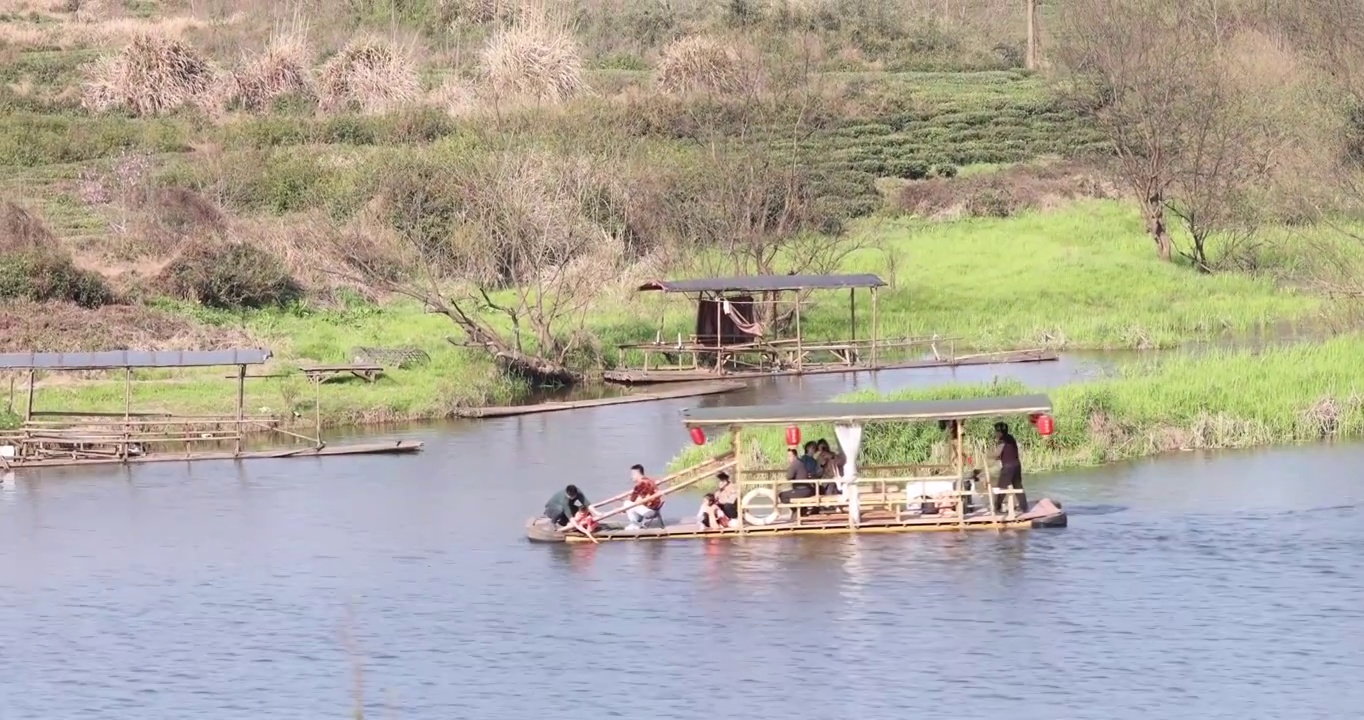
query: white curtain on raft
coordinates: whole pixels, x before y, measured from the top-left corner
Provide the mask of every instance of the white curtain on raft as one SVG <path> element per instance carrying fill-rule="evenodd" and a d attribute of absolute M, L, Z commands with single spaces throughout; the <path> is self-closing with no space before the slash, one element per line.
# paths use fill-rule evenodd
<path fill-rule="evenodd" d="M 856 462 L 862 438 L 863 430 L 863 425 L 836 425 L 835 432 L 841 449 L 846 458 L 846 462 L 842 473 L 843 483 L 842 488 L 844 500 L 848 503 L 850 517 L 854 525 L 860 524 L 860 509 L 858 499 L 857 471 Z"/>

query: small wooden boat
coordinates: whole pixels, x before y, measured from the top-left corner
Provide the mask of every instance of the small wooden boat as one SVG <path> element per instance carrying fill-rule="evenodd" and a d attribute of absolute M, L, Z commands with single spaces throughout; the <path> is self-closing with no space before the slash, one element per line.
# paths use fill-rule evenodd
<path fill-rule="evenodd" d="M 965 420 L 1026 414 L 1044 435 L 1052 432 L 1051 403 L 1044 395 L 959 400 L 816 404 L 692 409 L 683 414 L 696 442 L 704 443 L 703 426 L 729 427 L 736 451 L 681 472 L 660 483 L 660 495 L 667 496 L 691 487 L 722 469 L 729 470 L 739 490 L 738 520 L 722 530 L 702 527 L 695 519 L 647 528 L 627 528 L 605 522 L 640 503 L 627 503 L 604 513 L 605 506 L 625 498 L 624 493 L 592 507 L 600 524 L 591 534 L 575 529 L 564 531 L 552 527 L 548 520 L 533 519 L 527 523 L 527 537 L 536 542 L 597 543 L 606 541 L 721 538 L 965 530 L 1014 530 L 1067 527 L 1068 517 L 1060 503 L 1045 497 L 1022 511 L 1023 489 L 994 487 L 987 466 L 978 469 L 966 454 Z M 788 444 L 800 445 L 800 423 L 831 423 L 848 460 L 838 478 L 812 481 L 787 481 L 785 468 L 748 467 L 735 459 L 742 455 L 744 427 L 786 424 Z M 857 466 L 863 426 L 869 422 L 938 422 L 949 436 L 956 460 L 949 464 Z M 785 491 L 802 482 L 815 484 L 814 496 L 795 498 Z M 825 492 L 830 484 L 839 486 L 836 492 Z"/>

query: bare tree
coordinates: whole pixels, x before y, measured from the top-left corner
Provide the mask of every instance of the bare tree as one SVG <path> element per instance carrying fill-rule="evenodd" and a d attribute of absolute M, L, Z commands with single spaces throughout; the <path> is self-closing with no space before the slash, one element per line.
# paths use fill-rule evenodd
<path fill-rule="evenodd" d="M 1189 19 L 1176 2 L 1161 0 L 1076 0 L 1066 4 L 1060 17 L 1063 40 L 1057 43 L 1055 57 L 1069 73 L 1077 96 L 1093 100 L 1095 118 L 1111 144 L 1118 161 L 1120 173 L 1140 203 L 1147 230 L 1161 259 L 1173 258 L 1173 241 L 1166 222 L 1167 197 L 1176 172 L 1174 166 L 1185 148 L 1192 124 L 1208 111 L 1199 81 L 1210 60 L 1208 48 L 1188 37 L 1181 27 Z"/>
<path fill-rule="evenodd" d="M 1278 213 L 1272 190 L 1288 169 L 1301 169 L 1305 146 L 1320 140 L 1307 137 L 1306 97 L 1294 87 L 1302 79 L 1292 75 L 1293 57 L 1276 49 L 1274 39 L 1263 31 L 1263 15 L 1248 14 L 1243 6 L 1163 0 L 1075 0 L 1063 14 L 1068 39 L 1057 53 L 1079 91 L 1098 97 L 1094 115 L 1111 143 L 1122 175 L 1137 198 L 1159 258 L 1171 260 L 1177 248 L 1166 221 L 1167 212 L 1182 222 L 1190 240 L 1188 249 L 1177 249 L 1201 272 L 1213 270 L 1208 241 L 1219 236 L 1229 243 L 1248 238 L 1262 221 Z"/>
<path fill-rule="evenodd" d="M 581 214 L 605 180 L 596 168 L 601 159 L 557 156 L 534 150 L 493 152 L 464 166 L 431 166 L 390 179 L 384 200 L 391 221 L 402 239 L 406 267 L 399 272 L 371 259 L 359 245 L 345 241 L 340 249 L 349 263 L 371 283 L 422 302 L 430 311 L 446 315 L 464 334 L 450 342 L 486 350 L 506 369 L 540 383 L 570 385 L 583 380 L 583 373 L 569 363 L 572 355 L 593 343 L 585 328 L 587 312 L 603 281 L 610 276 L 620 255 L 620 239 Z"/>

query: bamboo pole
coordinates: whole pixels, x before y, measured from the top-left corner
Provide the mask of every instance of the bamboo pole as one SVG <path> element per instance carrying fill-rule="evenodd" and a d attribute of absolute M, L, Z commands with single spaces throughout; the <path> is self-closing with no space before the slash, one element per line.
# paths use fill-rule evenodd
<path fill-rule="evenodd" d="M 955 432 L 956 475 L 957 479 L 956 483 L 958 491 L 957 501 L 958 507 L 958 524 L 962 525 L 965 521 L 966 507 L 965 496 L 960 493 L 964 471 L 964 423 L 959 420 L 954 420 Z"/>
<path fill-rule="evenodd" d="M 31 419 L 33 411 L 34 397 L 35 371 L 30 368 L 28 372 L 27 385 L 27 394 L 26 407 L 24 419 L 26 423 Z"/>
<path fill-rule="evenodd" d="M 797 291 L 797 302 L 794 307 L 795 317 L 796 349 L 797 353 L 796 358 L 796 370 L 799 371 L 803 369 L 803 339 L 801 325 L 801 306 L 799 301 L 800 297 Z"/>
<path fill-rule="evenodd" d="M 856 340 L 856 305 L 855 298 L 856 288 L 850 288 L 850 345 L 855 346 Z"/>
<path fill-rule="evenodd" d="M 628 510 L 642 505 L 656 497 L 662 498 L 695 484 L 706 477 L 702 474 L 698 474 L 697 476 L 680 483 L 674 485 L 665 490 L 660 490 L 656 495 L 643 498 L 634 502 L 625 504 L 615 510 L 606 513 L 596 518 L 599 522 L 607 518 L 623 513 Z"/>
<path fill-rule="evenodd" d="M 871 328 L 870 332 L 871 348 L 871 365 L 874 370 L 878 366 L 878 349 L 877 345 L 878 331 L 878 295 L 877 288 L 874 287 L 870 289 L 871 297 Z"/>
<path fill-rule="evenodd" d="M 239 365 L 237 376 L 237 392 L 235 410 L 235 416 L 237 424 L 237 436 L 235 447 L 234 455 L 239 455 L 242 451 L 242 424 L 244 417 L 244 391 L 246 372 L 246 365 Z"/>
<path fill-rule="evenodd" d="M 315 440 L 317 449 L 321 449 L 324 445 L 321 438 L 320 394 L 321 380 L 314 380 L 315 394 L 315 428 L 316 436 Z"/>
<path fill-rule="evenodd" d="M 125 370 L 125 402 L 124 417 L 122 427 L 122 431 L 123 443 L 121 447 L 121 453 L 125 461 L 128 456 L 128 443 L 130 439 L 130 429 L 132 389 L 132 368 L 128 366 Z"/>
<path fill-rule="evenodd" d="M 735 505 L 737 517 L 732 520 L 737 524 L 741 535 L 746 534 L 746 525 L 743 521 L 744 511 L 741 479 L 742 475 L 742 426 L 731 426 L 731 431 L 734 441 L 734 459 L 733 476 L 730 480 L 736 491 L 737 497 Z"/>

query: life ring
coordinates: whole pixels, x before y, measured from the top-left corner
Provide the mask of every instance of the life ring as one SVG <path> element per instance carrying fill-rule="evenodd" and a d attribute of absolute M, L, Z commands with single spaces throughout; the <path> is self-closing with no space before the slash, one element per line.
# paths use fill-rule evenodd
<path fill-rule="evenodd" d="M 751 490 L 742 498 L 743 516 L 745 524 L 757 526 L 765 526 L 777 521 L 781 516 L 781 512 L 777 505 L 777 494 L 769 487 L 759 487 Z M 766 500 L 765 506 L 770 507 L 770 513 L 759 516 L 752 513 L 750 509 L 757 498 L 762 498 Z"/>

